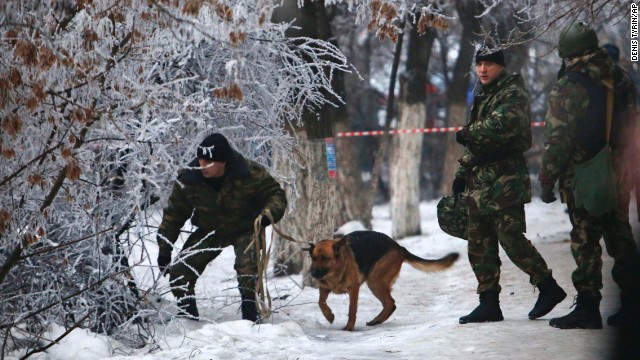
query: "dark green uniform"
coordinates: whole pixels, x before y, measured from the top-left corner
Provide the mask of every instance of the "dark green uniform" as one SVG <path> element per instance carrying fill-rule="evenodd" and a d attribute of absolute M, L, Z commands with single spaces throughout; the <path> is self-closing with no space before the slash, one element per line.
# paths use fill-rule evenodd
<path fill-rule="evenodd" d="M 563 202 L 567 203 L 570 219 L 572 224 L 571 237 L 571 251 L 577 266 L 572 275 L 573 284 L 579 293 L 585 293 L 599 298 L 602 287 L 602 249 L 599 242 L 603 236 L 607 251 L 615 260 L 613 278 L 623 291 L 639 287 L 636 260 L 638 255 L 627 213 L 626 206 L 611 211 L 600 217 L 592 216 L 586 209 L 576 206 L 575 199 L 571 189 L 574 175 L 574 165 L 585 161 L 594 155 L 576 142 L 576 123 L 586 117 L 590 99 L 587 91 L 579 82 L 573 81 L 566 76 L 558 80 L 550 95 L 545 127 L 545 147 L 539 179 L 543 187 L 552 189 L 557 181 Z M 587 55 L 573 59 L 567 66 L 567 71 L 585 74 L 597 82 L 611 78 L 613 69 L 611 61 L 606 52 L 600 49 Z"/>
<path fill-rule="evenodd" d="M 234 150 L 232 160 L 226 163 L 225 174 L 222 180 L 204 178 L 198 167 L 197 159 L 185 170 L 181 171 L 170 195 L 158 233 L 159 250 L 161 255 L 169 256 L 184 224 L 189 218 L 197 230 L 191 234 L 185 243 L 178 262 L 170 268 L 170 276 L 173 294 L 178 298 L 193 294 L 196 281 L 209 262 L 216 258 L 225 246 L 233 245 L 236 257 L 234 267 L 238 275 L 238 279 L 241 295 L 245 289 L 252 293 L 255 288 L 255 275 L 257 275 L 257 258 L 253 247 L 245 251 L 252 241 L 254 222 L 257 216 L 268 211 L 276 223 L 283 217 L 287 203 L 284 191 L 280 186 L 261 165 L 244 158 Z"/>
<path fill-rule="evenodd" d="M 551 274 L 543 258 L 529 240 L 523 234 L 526 230 L 524 204 L 531 201 L 531 187 L 528 167 L 523 153 L 531 147 L 530 109 L 528 93 L 521 75 L 510 75 L 503 71 L 493 82 L 483 85 L 475 98 L 469 123 L 465 128 L 465 137 L 468 141 L 465 152 L 460 160 L 461 166 L 456 175 L 466 180 L 466 188 L 463 194 L 469 214 L 468 243 L 468 251 L 469 261 L 479 283 L 477 291 L 481 293 L 487 290 L 495 290 L 499 292 L 500 263 L 498 243 L 502 246 L 509 257 L 518 267 L 530 276 L 530 282 L 535 285 L 539 284 Z"/>

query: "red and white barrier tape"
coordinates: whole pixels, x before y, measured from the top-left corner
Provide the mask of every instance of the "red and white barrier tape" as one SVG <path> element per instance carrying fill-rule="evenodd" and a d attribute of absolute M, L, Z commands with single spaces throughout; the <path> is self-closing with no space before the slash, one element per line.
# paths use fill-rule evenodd
<path fill-rule="evenodd" d="M 455 126 L 453 127 L 441 127 L 425 128 L 403 129 L 389 130 L 388 135 L 405 134 L 428 133 L 438 133 L 455 132 L 461 130 L 463 126 Z M 384 131 L 380 130 L 373 131 L 360 131 L 338 132 L 336 137 L 348 137 L 371 136 L 379 136 L 384 135 Z M 532 122 L 531 125 L 533 127 L 540 127 L 544 126 L 544 122 Z"/>

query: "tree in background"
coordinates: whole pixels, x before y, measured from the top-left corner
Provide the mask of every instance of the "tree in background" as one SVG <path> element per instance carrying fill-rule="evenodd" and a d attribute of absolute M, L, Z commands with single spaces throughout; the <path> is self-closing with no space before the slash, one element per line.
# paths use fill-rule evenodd
<path fill-rule="evenodd" d="M 467 107 L 462 100 L 467 95 L 469 78 L 474 79 L 470 71 L 473 64 L 473 54 L 463 54 L 464 51 L 473 51 L 474 45 L 489 42 L 500 48 L 507 49 L 509 71 L 519 71 L 525 68 L 524 75 L 529 75 L 532 97 L 533 119 L 539 118 L 535 113 L 546 111 L 546 96 L 549 83 L 554 83 L 553 73 L 557 72 L 560 62 L 555 52 L 559 30 L 578 20 L 587 22 L 594 28 L 616 33 L 616 37 L 622 37 L 628 27 L 629 4 L 623 1 L 611 0 L 528 1 L 508 2 L 496 0 L 457 0 L 454 4 L 457 15 L 456 25 L 462 25 L 463 29 L 460 35 L 454 35 L 455 41 L 446 40 L 438 42 L 444 47 L 443 62 L 448 62 L 449 44 L 459 44 L 460 49 L 454 49 L 458 56 L 450 78 L 446 72 L 443 75 L 445 79 L 451 79 L 447 83 L 447 126 L 463 125 L 466 121 Z M 457 164 L 456 159 L 460 156 L 461 146 L 455 146 L 454 137 L 448 136 L 441 185 L 441 194 L 448 194 Z M 532 155 L 537 153 L 535 143 Z M 538 168 L 534 160 L 532 169 Z M 454 78 L 465 74 L 466 78 Z"/>
<path fill-rule="evenodd" d="M 333 127 L 336 122 L 344 121 L 347 115 L 343 100 L 343 78 L 341 73 L 328 74 L 328 69 L 318 68 L 317 72 L 322 72 L 331 78 L 331 90 L 340 96 L 340 101 L 322 106 L 306 108 L 303 114 L 303 125 L 290 127 L 293 136 L 299 141 L 298 152 L 302 166 L 296 176 L 296 188 L 287 189 L 287 198 L 296 198 L 291 206 L 295 209 L 288 212 L 278 226 L 295 239 L 302 239 L 306 242 L 314 242 L 331 237 L 334 228 L 335 200 L 335 184 L 328 178 L 324 139 L 333 136 Z M 293 22 L 294 27 L 288 29 L 287 34 L 288 38 L 309 38 L 328 42 L 332 36 L 324 1 L 287 1 L 282 8 L 275 10 L 272 20 L 277 23 Z M 287 275 L 301 272 L 309 262 L 308 256 L 300 249 L 306 244 L 289 242 L 276 233 L 273 237 L 275 256 L 275 274 L 280 275 Z M 305 272 L 303 285 L 313 285 L 313 279 Z M 311 233 L 308 229 L 314 229 Z"/>
<path fill-rule="evenodd" d="M 478 17 L 482 12 L 481 4 L 476 1 L 459 0 L 454 4 L 461 28 L 460 36 L 455 43 L 457 55 L 446 90 L 447 108 L 447 126 L 463 126 L 467 120 L 467 96 L 471 79 L 471 68 L 476 49 L 474 45 L 477 40 L 477 35 L 480 29 L 480 21 Z M 458 165 L 457 159 L 462 155 L 462 147 L 455 142 L 455 137 L 451 135 L 447 137 L 441 188 L 442 194 L 448 194 Z"/>
<path fill-rule="evenodd" d="M 420 164 L 422 160 L 421 153 L 423 145 L 423 134 L 407 134 L 394 137 L 392 141 L 391 160 L 389 166 L 391 188 L 390 210 L 392 221 L 392 238 L 397 239 L 421 234 L 419 205 L 420 199 Z M 400 86 L 397 128 L 402 129 L 410 129 L 421 128 L 425 127 L 426 111 L 426 104 L 427 70 L 436 31 L 432 26 L 443 27 L 447 24 L 435 24 L 429 23 L 429 15 L 416 14 L 412 14 L 416 19 L 415 24 L 410 24 L 406 59 L 404 72 L 400 76 Z"/>

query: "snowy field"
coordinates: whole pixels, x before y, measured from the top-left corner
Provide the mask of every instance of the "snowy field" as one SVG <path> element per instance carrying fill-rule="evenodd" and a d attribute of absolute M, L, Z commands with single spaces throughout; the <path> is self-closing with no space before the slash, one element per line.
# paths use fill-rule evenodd
<path fill-rule="evenodd" d="M 335 324 L 328 324 L 317 306 L 318 289 L 300 287 L 302 280 L 300 275 L 284 278 L 268 278 L 268 284 L 276 312 L 264 324 L 256 325 L 240 319 L 238 294 L 233 267 L 234 252 L 229 248 L 210 264 L 197 284 L 198 304 L 203 321 L 171 320 L 166 327 L 155 326 L 158 343 L 139 349 L 132 349 L 114 340 L 78 329 L 47 351 L 31 358 L 45 360 L 98 359 L 126 360 L 205 359 L 497 359 L 610 359 L 614 329 L 605 326 L 604 330 L 559 330 L 548 326 L 548 319 L 569 313 L 576 292 L 571 284 L 570 275 L 574 267 L 568 244 L 569 220 L 562 203 L 544 204 L 537 198 L 526 207 L 528 226 L 527 236 L 538 248 L 548 263 L 558 282 L 568 293 L 568 297 L 548 315 L 538 320 L 528 320 L 527 315 L 539 295 L 528 282 L 528 276 L 517 269 L 502 252 L 501 307 L 505 318 L 503 322 L 459 325 L 458 318 L 470 312 L 477 304 L 476 281 L 466 258 L 466 242 L 444 234 L 436 223 L 436 201 L 421 203 L 421 214 L 423 235 L 404 239 L 399 243 L 417 255 L 428 258 L 440 257 L 451 251 L 461 252 L 461 257 L 451 269 L 440 273 L 422 273 L 405 264 L 392 294 L 398 308 L 386 323 L 368 328 L 364 322 L 371 320 L 382 308 L 365 285 L 361 289 L 355 332 L 341 331 L 347 320 L 348 295 L 330 295 L 328 303 L 336 316 Z M 610 278 L 611 258 L 604 254 L 604 287 L 601 308 L 603 320 L 618 309 L 617 289 Z M 391 230 L 388 207 L 381 206 L 374 209 L 373 229 L 389 234 Z M 146 283 L 152 278 L 151 267 L 140 267 L 136 275 L 139 282 Z M 51 336 L 59 335 L 64 329 L 53 329 Z M 631 216 L 637 226 L 635 207 Z"/>

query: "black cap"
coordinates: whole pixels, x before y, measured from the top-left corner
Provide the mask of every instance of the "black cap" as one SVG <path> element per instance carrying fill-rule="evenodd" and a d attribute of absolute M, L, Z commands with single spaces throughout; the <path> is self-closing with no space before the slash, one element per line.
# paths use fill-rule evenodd
<path fill-rule="evenodd" d="M 227 162 L 231 159 L 232 153 L 231 147 L 227 139 L 222 134 L 214 133 L 214 134 L 207 136 L 200 144 L 197 149 L 197 157 L 200 159 L 219 162 Z"/>
<path fill-rule="evenodd" d="M 475 61 L 476 64 L 481 61 L 489 61 L 498 64 L 502 66 L 506 66 L 504 54 L 502 50 L 495 51 L 492 48 L 484 46 L 482 47 L 476 52 Z"/>

